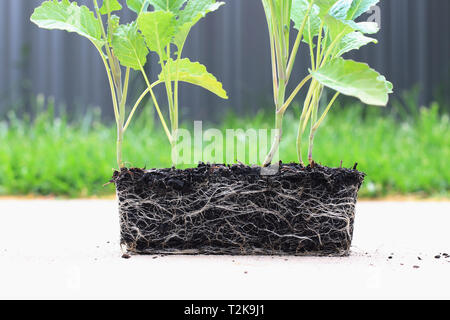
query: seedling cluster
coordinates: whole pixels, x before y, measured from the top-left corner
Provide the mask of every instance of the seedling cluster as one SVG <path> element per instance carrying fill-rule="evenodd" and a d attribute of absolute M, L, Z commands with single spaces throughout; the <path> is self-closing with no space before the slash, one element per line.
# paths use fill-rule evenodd
<path fill-rule="evenodd" d="M 356 50 L 370 43 L 377 43 L 377 40 L 365 35 L 377 33 L 379 28 L 376 22 L 360 22 L 354 21 L 380 1 L 378 0 L 262 0 L 266 15 L 269 30 L 273 77 L 273 86 L 276 120 L 275 127 L 278 133 L 275 138 L 270 152 L 263 165 L 269 165 L 278 149 L 282 136 L 282 123 L 285 112 L 301 89 L 310 81 L 300 118 L 297 141 L 297 150 L 299 163 L 303 164 L 302 153 L 302 141 L 303 135 L 309 124 L 310 128 L 308 160 L 312 164 L 312 155 L 315 134 L 340 94 L 357 97 L 365 104 L 380 106 L 386 106 L 388 101 L 388 94 L 392 93 L 393 85 L 382 76 L 366 64 L 344 59 L 342 56 L 349 51 Z M 308 76 L 301 81 L 286 100 L 287 86 L 291 78 L 294 64 L 302 41 L 308 45 L 311 63 Z M 319 115 L 319 106 L 323 91 L 326 86 L 336 92 L 325 109 Z M 291 21 L 298 33 L 294 45 L 290 47 Z"/>
<path fill-rule="evenodd" d="M 31 16 L 31 20 L 41 28 L 63 30 L 76 33 L 90 40 L 98 51 L 105 66 L 109 82 L 117 128 L 117 161 L 119 168 L 124 167 L 122 152 L 124 135 L 136 111 L 144 98 L 149 93 L 168 139 L 173 148 L 176 143 L 179 124 L 179 82 L 187 82 L 204 88 L 227 100 L 227 95 L 220 82 L 201 64 L 182 57 L 183 49 L 192 27 L 209 13 L 218 10 L 224 3 L 213 0 L 126 0 L 127 7 L 138 15 L 136 20 L 127 24 L 120 24 L 120 17 L 112 13 L 124 10 L 118 0 L 104 0 L 100 8 L 97 0 L 92 0 L 95 13 L 87 7 L 68 0 L 50 0 L 42 3 Z M 148 87 L 141 95 L 129 112 L 127 112 L 127 97 L 131 69 L 141 73 Z M 156 81 L 151 82 L 144 69 L 150 51 L 156 53 L 162 70 Z M 164 116 L 153 90 L 158 84 L 165 84 L 169 108 L 170 125 Z M 153 11 L 148 12 L 151 6 Z"/>
<path fill-rule="evenodd" d="M 378 31 L 376 23 L 354 21 L 379 0 L 262 0 L 269 30 L 277 134 L 263 165 L 270 166 L 282 140 L 283 115 L 302 88 L 309 84 L 300 118 L 297 147 L 300 164 L 281 164 L 275 175 L 267 175 L 265 179 L 254 178 L 262 174 L 262 168 L 242 165 L 201 164 L 197 167 L 184 170 L 145 170 L 124 168 L 122 149 L 124 136 L 140 103 L 149 94 L 174 153 L 178 141 L 179 123 L 179 82 L 187 82 L 204 88 L 223 98 L 228 98 L 221 83 L 199 63 L 182 57 L 183 48 L 192 27 L 207 14 L 220 8 L 224 4 L 213 0 L 126 0 L 127 7 L 137 14 L 136 21 L 121 25 L 119 16 L 113 14 L 123 9 L 118 0 L 103 0 L 101 8 L 96 0 L 92 0 L 95 12 L 68 0 L 45 1 L 33 14 L 31 20 L 42 28 L 64 30 L 77 33 L 91 41 L 100 54 L 108 77 L 117 127 L 117 160 L 120 170 L 114 172 L 113 178 L 118 196 L 121 233 L 121 244 L 128 253 L 167 254 L 292 255 L 348 255 L 351 245 L 357 195 L 365 175 L 356 169 L 330 168 L 319 166 L 304 167 L 302 157 L 302 137 L 309 124 L 310 129 L 308 161 L 313 164 L 312 152 L 315 134 L 340 94 L 357 97 L 364 103 L 382 106 L 387 104 L 393 86 L 385 78 L 365 64 L 342 58 L 343 54 L 377 41 L 367 36 Z M 308 45 L 311 62 L 308 74 L 288 96 L 288 86 L 302 41 Z M 147 88 L 131 108 L 126 107 L 130 75 L 132 70 L 142 73 Z M 161 72 L 152 83 L 145 70 L 150 51 L 159 57 Z M 165 84 L 169 119 L 166 119 L 154 92 L 154 87 L 160 84 Z M 337 91 L 324 110 L 319 111 L 321 97 L 325 87 Z M 297 30 L 296 42 L 290 45 L 291 25 Z"/>
<path fill-rule="evenodd" d="M 126 0 L 127 7 L 137 14 L 136 21 L 121 25 L 119 16 L 114 13 L 124 10 L 118 0 L 103 0 L 101 8 L 97 0 L 93 0 L 94 11 L 69 0 L 51 0 L 43 2 L 33 14 L 30 20 L 42 28 L 63 30 L 76 33 L 90 40 L 98 51 L 105 67 L 110 87 L 117 128 L 117 160 L 119 168 L 124 167 L 122 148 L 124 136 L 142 100 L 149 94 L 173 151 L 178 139 L 179 119 L 179 82 L 186 82 L 202 87 L 225 99 L 227 95 L 220 82 L 201 64 L 182 57 L 183 49 L 193 26 L 209 13 L 217 10 L 225 3 L 214 0 Z M 273 80 L 273 90 L 277 133 L 263 166 L 271 164 L 282 139 L 284 114 L 304 86 L 309 85 L 299 121 L 297 144 L 298 161 L 304 165 L 302 157 L 303 134 L 310 125 L 308 162 L 313 163 L 313 146 L 316 133 L 340 94 L 356 97 L 366 104 L 385 106 L 393 87 L 385 78 L 366 64 L 342 58 L 345 53 L 378 41 L 366 35 L 377 33 L 379 28 L 376 22 L 357 22 L 358 18 L 380 0 L 262 0 L 269 30 Z M 307 44 L 311 63 L 308 75 L 288 95 L 288 86 L 294 69 L 294 65 L 302 42 Z M 128 89 L 131 69 L 141 73 L 147 87 L 129 111 L 127 105 Z M 150 51 L 158 55 L 161 72 L 153 83 L 145 70 Z M 169 120 L 165 118 L 153 89 L 160 84 L 164 84 L 166 89 Z M 319 109 L 325 87 L 337 91 L 323 110 Z M 296 41 L 290 45 L 291 25 L 297 31 Z"/>

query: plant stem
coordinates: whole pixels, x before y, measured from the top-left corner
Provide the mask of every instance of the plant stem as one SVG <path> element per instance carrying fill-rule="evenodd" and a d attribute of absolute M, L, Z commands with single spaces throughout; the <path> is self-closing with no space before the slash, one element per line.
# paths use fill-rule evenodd
<path fill-rule="evenodd" d="M 312 9 L 314 2 L 315 1 L 311 1 L 306 13 L 304 19 L 300 28 L 295 42 L 292 50 L 290 56 L 287 69 L 287 78 L 289 81 L 294 65 L 295 61 L 301 41 L 303 37 L 303 35 L 304 29 L 308 20 L 309 15 Z"/>
<path fill-rule="evenodd" d="M 164 62 L 161 55 L 160 56 L 160 62 L 162 69 L 163 74 L 164 72 L 165 78 L 165 84 L 169 107 L 169 114 L 171 125 L 172 132 L 172 136 L 173 138 L 174 128 L 174 124 L 175 120 L 174 115 L 175 111 L 174 110 L 174 97 L 172 87 L 172 83 L 170 75 L 170 66 L 169 64 L 171 60 L 170 59 L 171 54 L 170 45 L 168 45 L 166 49 L 166 52 L 168 57 L 168 61 L 165 63 Z"/>
<path fill-rule="evenodd" d="M 269 153 L 263 163 L 263 166 L 267 166 L 271 164 L 272 160 L 279 148 L 282 136 L 282 126 L 284 114 L 284 111 L 281 106 L 284 104 L 285 97 L 286 85 L 283 79 L 280 79 L 278 90 L 278 95 L 277 93 L 278 98 L 276 106 L 275 119 L 275 127 L 276 133 Z"/>
<path fill-rule="evenodd" d="M 184 49 L 184 44 L 186 43 L 183 43 L 178 50 L 177 54 L 176 67 L 176 76 L 174 82 L 174 113 L 175 123 L 174 121 L 175 126 L 175 130 L 178 130 L 179 126 L 179 78 L 179 74 L 180 70 L 179 69 L 179 65 L 182 53 Z"/>
<path fill-rule="evenodd" d="M 122 83 L 120 65 L 119 65 L 116 57 L 114 57 L 109 46 L 108 37 L 105 31 L 97 0 L 93 0 L 93 2 L 98 21 L 101 27 L 102 37 L 105 42 L 105 50 L 108 58 L 108 62 L 104 55 L 102 48 L 95 45 L 100 54 L 106 70 L 111 91 L 112 98 L 117 130 L 117 147 L 116 145 L 117 162 L 119 169 L 124 167 L 122 153 L 122 149 L 124 132 L 123 128 L 125 116 L 125 112 L 126 96 L 124 99 L 124 94 L 127 95 L 129 76 L 129 68 L 127 71 L 125 92 L 122 92 Z M 110 15 L 108 15 L 108 24 L 110 21 Z"/>
<path fill-rule="evenodd" d="M 277 101 L 278 84 L 278 80 L 277 73 L 278 75 L 277 68 L 276 55 L 276 51 L 274 42 L 274 38 L 272 34 L 272 29 L 270 32 L 270 38 L 271 54 L 272 68 L 273 86 L 273 90 L 274 102 L 276 105 Z"/>
<path fill-rule="evenodd" d="M 111 94 L 113 103 L 113 107 L 116 121 L 117 125 L 119 125 L 119 112 L 118 108 L 117 99 L 115 91 L 115 88 L 110 70 L 106 59 L 104 56 L 104 54 L 100 48 L 96 46 L 96 47 L 99 52 L 105 67 L 107 74 L 108 79 L 110 86 Z"/>
<path fill-rule="evenodd" d="M 312 75 L 309 75 L 303 79 L 292 93 L 286 101 L 282 107 L 278 112 L 280 113 L 286 111 L 288 107 L 289 107 L 293 100 L 306 83 L 312 78 Z"/>
<path fill-rule="evenodd" d="M 123 151 L 122 153 L 123 146 L 124 130 L 125 114 L 125 110 L 128 91 L 129 80 L 130 72 L 130 68 L 127 68 L 126 72 L 125 81 L 123 92 L 121 96 L 119 115 L 119 125 L 117 129 L 118 130 L 117 137 L 117 161 L 120 169 L 124 167 L 123 158 Z"/>
<path fill-rule="evenodd" d="M 315 60 L 314 55 L 313 45 L 312 45 L 311 28 L 310 29 L 311 24 L 309 20 L 308 27 L 308 32 L 310 41 L 309 46 L 310 52 L 311 64 L 312 70 L 316 70 Z M 310 18 L 309 19 L 310 21 Z"/>
<path fill-rule="evenodd" d="M 322 31 L 324 26 L 324 22 L 322 21 L 319 29 L 319 33 L 317 43 L 316 60 L 316 66 L 319 66 L 320 64 L 321 54 L 322 36 Z"/>
<path fill-rule="evenodd" d="M 327 61 L 329 57 L 332 53 L 333 49 L 335 49 L 335 47 L 344 36 L 345 34 L 345 32 L 341 32 L 331 44 L 326 51 L 326 52 L 322 58 L 323 58 L 322 63 L 321 61 L 320 67 L 322 67 Z"/>
<path fill-rule="evenodd" d="M 159 105 L 153 91 L 153 87 L 152 87 L 148 78 L 141 64 L 140 66 L 141 72 L 147 85 L 148 89 L 151 94 L 151 95 L 155 108 L 157 111 L 159 117 L 169 141 L 171 144 L 173 143 L 171 134 L 169 130 L 163 115 L 159 107 Z"/>
<path fill-rule="evenodd" d="M 307 123 L 307 115 L 309 110 L 312 103 L 312 99 L 315 89 L 318 84 L 316 80 L 313 80 L 310 85 L 304 104 L 304 105 L 300 119 L 298 130 L 296 145 L 297 147 L 297 152 L 298 160 L 300 164 L 304 165 L 304 163 L 302 159 L 302 139 L 304 131 L 305 123 Z"/>
<path fill-rule="evenodd" d="M 314 143 L 315 134 L 331 108 L 336 100 L 340 94 L 341 93 L 337 92 L 329 103 L 327 107 L 319 120 L 314 124 L 312 123 L 310 138 L 309 152 L 308 153 L 309 161 L 311 164 L 313 160 L 312 155 L 312 154 Z"/>
<path fill-rule="evenodd" d="M 278 90 L 277 66 L 276 63 L 276 53 L 274 39 L 274 35 L 273 37 L 274 31 L 272 21 L 271 13 L 269 4 L 268 4 L 267 0 L 263 0 L 263 5 L 268 26 L 269 36 L 270 40 L 271 62 L 272 66 L 272 70 L 273 92 L 274 102 L 275 106 L 277 102 L 276 97 Z"/>
<path fill-rule="evenodd" d="M 172 144 L 172 158 L 174 167 L 178 162 L 177 160 L 179 155 L 175 155 L 174 150 L 175 146 L 178 141 L 179 118 L 179 65 L 181 57 L 184 47 L 184 42 L 178 49 L 176 63 L 176 75 L 174 81 L 174 90 L 173 97 L 174 103 L 173 110 L 174 116 L 173 114 L 172 133 L 172 137 L 174 141 Z M 173 157 L 176 156 L 176 159 Z"/>
<path fill-rule="evenodd" d="M 141 95 L 135 104 L 130 113 L 124 127 L 124 132 L 126 131 L 130 124 L 135 112 L 142 101 L 145 97 L 150 91 L 150 90 L 148 87 Z M 161 83 L 163 82 L 158 80 L 152 84 L 151 85 L 152 88 Z"/>
<path fill-rule="evenodd" d="M 320 126 L 324 120 L 327 115 L 329 111 L 340 94 L 339 92 L 336 92 L 334 96 L 323 113 L 320 119 L 316 122 L 314 126 L 315 130 L 317 130 Z"/>
<path fill-rule="evenodd" d="M 310 164 L 313 162 L 312 155 L 314 136 L 316 131 L 314 128 L 314 124 L 317 120 L 317 117 L 320 100 L 321 95 L 323 88 L 319 85 L 320 86 L 316 89 L 314 98 L 314 102 L 311 109 L 311 121 L 310 132 L 309 143 L 308 156 L 308 160 Z"/>
<path fill-rule="evenodd" d="M 313 77 L 309 75 L 301 81 L 286 101 L 286 91 L 289 80 L 303 35 L 304 29 L 309 18 L 308 17 L 313 5 L 314 1 L 310 2 L 307 13 L 303 21 L 292 50 L 289 55 L 289 40 L 291 17 L 290 18 L 291 3 L 288 1 L 282 1 L 278 3 L 279 12 L 275 10 L 274 0 L 262 0 L 265 11 L 269 30 L 271 50 L 273 83 L 274 99 L 276 112 L 275 115 L 275 127 L 276 133 L 269 153 L 263 163 L 264 167 L 270 164 L 279 148 L 282 136 L 282 129 L 283 119 L 285 112 L 301 89 Z"/>
<path fill-rule="evenodd" d="M 273 143 L 271 149 L 264 162 L 263 161 L 263 166 L 265 167 L 271 164 L 275 155 L 279 148 L 282 136 L 282 126 L 283 114 L 276 113 L 275 127 L 276 131 Z"/>
<path fill-rule="evenodd" d="M 121 72 L 116 70 L 117 65 L 115 63 L 115 59 L 112 54 L 110 49 L 107 35 L 105 29 L 100 11 L 97 0 L 93 0 L 95 11 L 97 15 L 97 20 L 98 20 L 101 27 L 101 32 L 105 42 L 105 49 L 107 54 L 109 65 L 111 69 L 111 72 L 113 76 L 114 82 L 118 91 L 118 96 L 122 94 L 121 93 L 120 87 L 118 84 L 122 80 L 117 78 L 120 74 L 120 73 Z"/>

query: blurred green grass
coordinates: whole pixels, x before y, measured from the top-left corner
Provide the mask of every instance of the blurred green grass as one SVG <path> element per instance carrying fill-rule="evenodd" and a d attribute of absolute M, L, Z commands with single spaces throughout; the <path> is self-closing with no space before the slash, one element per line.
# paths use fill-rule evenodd
<path fill-rule="evenodd" d="M 359 170 L 366 172 L 367 177 L 361 192 L 362 197 L 380 197 L 390 195 L 415 195 L 423 197 L 449 197 L 450 171 L 449 167 L 450 151 L 449 116 L 435 103 L 428 108 L 416 108 L 406 111 L 395 103 L 391 111 L 372 107 L 364 107 L 356 103 L 343 103 L 345 107 L 338 104 L 332 111 L 316 136 L 314 157 L 317 162 L 333 167 L 339 166 L 341 159 L 345 167 L 351 167 L 357 161 Z M 52 105 L 32 120 L 27 115 L 19 118 L 12 111 L 0 124 L 0 195 L 50 195 L 68 197 L 81 197 L 110 195 L 114 193 L 114 186 L 102 187 L 111 177 L 115 163 L 115 131 L 113 125 L 106 125 L 101 121 L 98 109 L 91 109 L 83 118 L 76 121 L 69 121 L 65 115 L 55 117 Z M 158 123 L 154 121 L 150 105 L 131 126 L 125 137 L 124 154 L 128 166 L 158 168 L 171 166 L 170 147 Z M 222 130 L 229 128 L 272 128 L 272 116 L 262 112 L 250 117 L 239 117 L 230 113 L 219 126 Z M 281 146 L 280 157 L 283 162 L 297 162 L 295 144 L 298 121 L 294 111 L 287 115 L 285 122 L 284 140 Z M 295 105 L 293 110 L 299 110 Z M 205 128 L 216 126 L 212 124 Z"/>

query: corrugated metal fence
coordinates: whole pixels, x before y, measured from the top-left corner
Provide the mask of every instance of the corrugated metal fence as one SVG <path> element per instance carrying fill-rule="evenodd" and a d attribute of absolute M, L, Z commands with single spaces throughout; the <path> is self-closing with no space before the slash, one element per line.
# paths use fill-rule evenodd
<path fill-rule="evenodd" d="M 0 0 L 0 112 L 16 106 L 30 108 L 30 97 L 39 93 L 56 98 L 57 104 L 65 104 L 73 111 L 83 112 L 89 107 L 95 105 L 101 106 L 105 114 L 112 115 L 110 98 L 105 73 L 99 57 L 89 42 L 74 35 L 63 32 L 41 30 L 28 21 L 33 10 L 43 0 Z M 259 108 L 271 106 L 271 78 L 267 28 L 260 0 L 224 0 L 228 4 L 219 11 L 211 15 L 194 28 L 185 51 L 185 56 L 202 63 L 223 82 L 231 100 L 224 101 L 201 89 L 185 85 L 180 92 L 183 115 L 197 119 L 218 119 L 223 115 L 225 107 L 244 113 L 253 112 Z M 361 61 L 365 61 L 384 74 L 394 83 L 397 94 L 418 84 L 422 87 L 421 103 L 427 103 L 433 99 L 435 90 L 441 85 L 448 102 L 449 63 L 450 51 L 449 30 L 450 0 L 383 0 L 381 6 L 381 31 L 378 35 L 379 45 L 365 48 L 351 57 Z M 298 80 L 309 61 L 308 53 L 304 50 L 296 66 Z M 137 73 L 133 85 L 135 95 L 142 86 L 141 79 Z M 158 67 L 154 61 L 150 68 L 150 74 L 156 78 Z M 77 0 L 81 4 L 91 4 L 91 0 Z M 125 15 L 125 21 L 131 17 L 130 13 Z"/>

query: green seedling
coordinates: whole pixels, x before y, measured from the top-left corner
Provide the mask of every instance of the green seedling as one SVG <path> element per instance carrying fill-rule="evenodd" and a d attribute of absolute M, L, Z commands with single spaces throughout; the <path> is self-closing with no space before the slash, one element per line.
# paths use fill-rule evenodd
<path fill-rule="evenodd" d="M 103 0 L 101 8 L 97 0 L 93 0 L 94 12 L 85 6 L 81 6 L 68 0 L 52 0 L 43 2 L 33 13 L 30 20 L 42 28 L 63 30 L 76 33 L 90 40 L 98 51 L 105 67 L 110 87 L 117 129 L 117 161 L 119 168 L 124 167 L 122 152 L 124 135 L 132 120 L 135 113 L 143 99 L 149 94 L 170 144 L 174 147 L 176 143 L 179 124 L 179 82 L 185 82 L 200 86 L 226 99 L 227 95 L 220 82 L 201 64 L 182 57 L 183 49 L 192 27 L 210 12 L 219 9 L 224 3 L 213 0 L 126 0 L 127 7 L 138 15 L 136 20 L 127 24 L 120 24 L 120 17 L 112 13 L 125 10 L 117 0 Z M 140 72 L 144 78 L 147 88 L 140 96 L 132 108 L 127 113 L 127 99 L 131 69 Z M 162 70 L 156 81 L 151 82 L 144 68 L 147 63 L 147 57 L 150 51 L 155 52 L 159 57 L 159 62 Z M 163 113 L 154 92 L 154 87 L 160 84 L 165 84 L 169 109 L 170 127 Z M 154 10 L 149 12 L 150 7 Z"/>
<path fill-rule="evenodd" d="M 387 106 L 389 94 L 392 93 L 393 85 L 377 72 L 365 64 L 342 58 L 345 53 L 358 49 L 365 45 L 372 43 L 377 43 L 377 40 L 365 35 L 377 33 L 379 28 L 376 22 L 360 22 L 354 21 L 380 1 L 377 0 L 262 0 L 266 15 L 269 29 L 273 76 L 273 86 L 276 111 L 276 124 L 277 134 L 269 154 L 264 162 L 265 167 L 271 163 L 281 141 L 283 116 L 286 110 L 306 83 L 310 81 L 300 118 L 297 141 L 297 151 L 299 163 L 303 164 L 302 153 L 302 137 L 309 123 L 310 127 L 308 158 L 309 163 L 313 163 L 313 153 L 314 137 L 339 95 L 342 94 L 358 98 L 364 103 L 377 106 Z M 311 64 L 308 76 L 303 79 L 286 100 L 286 89 L 291 76 L 297 54 L 302 41 L 308 45 Z M 336 92 L 323 112 L 319 114 L 319 106 L 325 86 Z M 291 48 L 289 42 L 289 38 L 291 30 L 291 20 L 298 33 L 295 42 Z"/>

